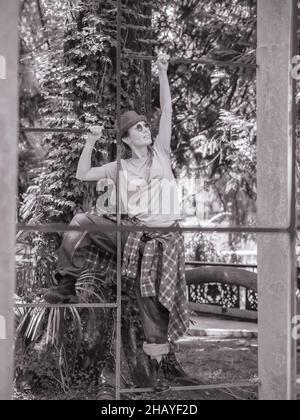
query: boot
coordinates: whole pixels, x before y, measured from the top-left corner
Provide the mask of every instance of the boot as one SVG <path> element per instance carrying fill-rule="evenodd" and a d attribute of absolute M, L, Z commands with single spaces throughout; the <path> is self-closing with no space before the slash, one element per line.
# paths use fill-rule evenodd
<path fill-rule="evenodd" d="M 200 385 L 199 380 L 189 376 L 183 369 L 178 361 L 174 352 L 172 351 L 167 355 L 163 358 L 162 367 L 165 376 L 170 383 L 174 383 L 174 385 L 178 386 L 185 386 Z"/>
<path fill-rule="evenodd" d="M 58 286 L 51 288 L 44 294 L 44 298 L 47 303 L 52 304 L 75 304 L 79 302 L 78 296 L 77 296 L 75 287 L 76 283 L 76 278 L 70 275 L 66 275 L 61 277 L 60 281 Z"/>
<path fill-rule="evenodd" d="M 114 372 L 112 367 L 106 366 L 105 366 L 102 371 L 100 378 L 100 382 L 99 387 L 97 394 L 97 400 L 116 400 L 116 390 L 115 383 L 116 377 L 115 372 Z"/>
<path fill-rule="evenodd" d="M 170 387 L 165 377 L 162 367 L 162 362 L 163 361 L 159 362 L 155 359 L 151 359 L 150 361 L 151 375 L 152 386 L 155 391 L 159 393 L 169 391 Z"/>

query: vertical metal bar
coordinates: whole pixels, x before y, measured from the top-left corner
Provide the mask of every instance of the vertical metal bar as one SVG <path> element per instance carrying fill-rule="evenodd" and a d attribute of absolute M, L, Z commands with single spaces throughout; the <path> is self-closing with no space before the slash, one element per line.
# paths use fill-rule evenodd
<path fill-rule="evenodd" d="M 258 166 L 258 226 L 289 228 L 289 232 L 258 234 L 258 279 L 259 301 L 259 376 L 261 380 L 260 399 L 267 400 L 296 400 L 296 343 L 292 338 L 292 319 L 295 314 L 296 302 L 296 292 L 295 207 L 295 153 L 294 84 L 291 72 L 292 57 L 295 53 L 294 21 L 296 9 L 296 0 L 258 0 L 258 44 L 257 55 L 259 68 L 257 74 Z"/>
<path fill-rule="evenodd" d="M 0 400 L 10 399 L 12 394 L 13 372 L 13 347 L 14 325 L 13 303 L 14 283 L 15 226 L 17 171 L 17 143 L 18 121 L 18 30 L 19 0 L 0 0 L 1 9 L 0 18 L 0 131 L 1 135 L 0 146 L 0 189 L 1 193 L 0 208 L 0 323 Z"/>
<path fill-rule="evenodd" d="M 291 328 L 291 323 L 293 326 L 293 319 L 297 314 L 297 300 L 296 296 L 297 290 L 297 278 L 298 274 L 296 249 L 297 231 L 297 188 L 296 184 L 297 180 L 296 170 L 297 160 L 297 150 L 296 127 L 297 116 L 296 93 L 296 80 L 291 78 L 291 102 L 290 113 L 291 111 L 290 124 L 291 146 L 289 149 L 289 159 L 292 165 L 291 172 L 291 182 L 290 186 L 291 192 L 290 213 L 291 221 L 291 230 L 290 241 L 293 248 L 293 263 L 291 269 L 291 298 L 291 310 L 290 319 L 286 319 L 288 323 L 287 328 Z M 291 400 L 297 400 L 297 343 L 292 336 L 292 340 L 288 339 L 288 343 L 290 358 L 288 361 L 288 365 L 290 381 L 288 383 L 288 393 Z M 291 53 L 292 57 L 297 54 L 298 49 L 297 42 L 298 16 L 297 15 L 298 7 L 297 0 L 292 0 L 291 11 L 291 31 L 290 35 L 291 39 Z M 292 72 L 290 67 L 290 69 L 290 75 Z"/>
<path fill-rule="evenodd" d="M 121 123 L 121 29 L 122 7 L 122 0 L 117 0 L 117 66 L 116 70 L 117 84 L 117 95 L 116 99 L 118 132 L 117 133 L 117 210 L 117 222 L 118 226 L 121 226 L 120 189 L 120 177 L 119 177 L 121 166 L 121 135 L 120 131 Z M 121 285 L 121 262 L 122 264 L 121 255 L 121 237 L 122 233 L 118 229 L 117 236 L 117 303 L 118 307 L 117 308 L 116 355 L 116 399 L 120 401 L 121 377 L 121 319 L 122 310 L 121 305 L 121 296 L 122 292 Z"/>

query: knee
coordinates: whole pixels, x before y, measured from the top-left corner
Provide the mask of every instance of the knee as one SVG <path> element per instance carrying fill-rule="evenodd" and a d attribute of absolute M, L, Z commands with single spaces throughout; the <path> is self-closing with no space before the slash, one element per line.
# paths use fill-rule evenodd
<path fill-rule="evenodd" d="M 70 224 L 72 226 L 83 226 L 87 224 L 88 222 L 88 218 L 86 214 L 84 213 L 77 213 L 73 218 Z"/>

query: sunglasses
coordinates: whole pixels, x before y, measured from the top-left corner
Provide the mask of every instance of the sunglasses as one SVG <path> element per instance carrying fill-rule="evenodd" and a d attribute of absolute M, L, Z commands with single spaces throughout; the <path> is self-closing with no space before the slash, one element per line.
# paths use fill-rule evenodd
<path fill-rule="evenodd" d="M 143 132 L 144 129 L 150 130 L 150 125 L 147 123 L 138 123 L 135 127 L 136 130 L 140 132 Z"/>

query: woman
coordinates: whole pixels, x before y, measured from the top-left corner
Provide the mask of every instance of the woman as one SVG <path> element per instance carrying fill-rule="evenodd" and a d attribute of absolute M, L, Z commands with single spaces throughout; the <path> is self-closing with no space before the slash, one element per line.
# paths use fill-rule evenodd
<path fill-rule="evenodd" d="M 170 344 L 184 334 L 188 327 L 189 319 L 186 303 L 185 288 L 185 279 L 184 244 L 182 235 L 174 229 L 166 233 L 148 233 L 144 227 L 178 227 L 181 218 L 178 193 L 170 161 L 170 150 L 172 109 L 170 88 L 167 75 L 168 65 L 168 56 L 160 55 L 157 62 L 159 72 L 161 107 L 162 113 L 158 137 L 153 146 L 150 129 L 146 117 L 139 115 L 134 111 L 127 112 L 121 116 L 121 125 L 120 129 L 123 143 L 131 150 L 132 158 L 121 160 L 120 185 L 123 219 L 123 224 L 144 226 L 140 232 L 122 233 L 122 253 L 123 257 L 122 274 L 135 282 L 136 294 L 145 335 L 144 351 L 151 359 L 153 386 L 156 391 L 163 391 L 168 389 L 161 372 L 162 360 L 170 352 Z M 101 230 L 100 226 L 115 227 L 115 222 L 105 217 L 87 214 L 77 214 L 70 225 L 87 227 L 87 232 L 68 232 L 64 236 L 59 255 L 56 277 L 59 282 L 59 286 L 48 291 L 45 295 L 45 300 L 50 303 L 73 303 L 78 301 L 75 288 L 76 280 L 80 275 L 86 258 L 87 247 L 91 243 L 111 253 L 116 254 L 117 248 L 117 236 L 115 231 Z M 82 181 L 96 181 L 107 179 L 117 183 L 117 161 L 100 167 L 91 168 L 91 156 L 95 144 L 102 134 L 102 128 L 96 127 L 91 130 L 78 165 L 77 178 Z M 88 227 L 99 226 L 99 232 L 88 232 Z"/>

